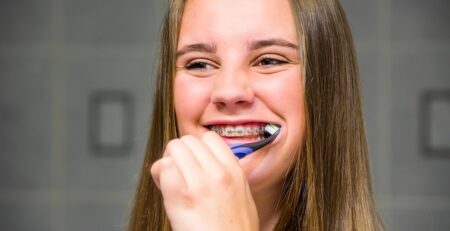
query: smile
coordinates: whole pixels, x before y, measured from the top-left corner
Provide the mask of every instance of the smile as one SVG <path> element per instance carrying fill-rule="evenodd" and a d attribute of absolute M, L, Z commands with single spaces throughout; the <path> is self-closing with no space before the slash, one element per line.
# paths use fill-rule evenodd
<path fill-rule="evenodd" d="M 208 129 L 215 132 L 221 136 L 225 138 L 240 140 L 249 140 L 258 141 L 263 140 L 270 136 L 266 130 L 267 125 L 271 125 L 268 123 L 263 123 L 260 122 L 256 123 L 249 123 L 233 125 L 228 124 L 212 125 L 207 126 Z"/>
<path fill-rule="evenodd" d="M 240 143 L 233 143 L 229 144 L 230 147 L 233 153 L 240 159 L 257 150 L 271 143 L 276 138 L 280 131 L 280 126 L 273 124 L 265 123 L 259 123 L 257 124 L 233 125 L 212 125 L 208 126 L 209 129 L 217 133 L 226 139 L 230 139 L 236 141 L 240 141 Z"/>
<path fill-rule="evenodd" d="M 250 139 L 261 140 L 265 138 L 264 136 L 265 132 L 264 127 L 268 124 L 262 123 L 247 123 L 249 124 L 231 125 L 214 125 L 208 126 L 209 130 L 216 132 L 218 134 L 223 137 L 234 138 Z"/>

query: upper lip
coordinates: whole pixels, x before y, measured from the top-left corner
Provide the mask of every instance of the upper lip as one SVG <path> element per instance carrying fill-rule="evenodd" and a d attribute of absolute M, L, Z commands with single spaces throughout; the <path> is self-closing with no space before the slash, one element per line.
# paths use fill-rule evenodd
<path fill-rule="evenodd" d="M 239 125 L 249 123 L 255 123 L 274 124 L 278 124 L 277 122 L 260 119 L 242 119 L 230 120 L 224 119 L 220 119 L 218 120 L 213 120 L 203 123 L 204 126 L 221 125 Z"/>

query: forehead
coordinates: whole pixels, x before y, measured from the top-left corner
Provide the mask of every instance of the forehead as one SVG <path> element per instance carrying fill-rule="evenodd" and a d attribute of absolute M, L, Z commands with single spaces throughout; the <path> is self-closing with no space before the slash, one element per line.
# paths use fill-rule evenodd
<path fill-rule="evenodd" d="M 205 42 L 212 42 L 246 40 L 277 37 L 278 38 L 283 38 L 295 43 L 297 39 L 297 35 L 295 23 L 288 0 L 188 0 L 184 8 L 179 40 L 180 45 L 201 40 Z"/>

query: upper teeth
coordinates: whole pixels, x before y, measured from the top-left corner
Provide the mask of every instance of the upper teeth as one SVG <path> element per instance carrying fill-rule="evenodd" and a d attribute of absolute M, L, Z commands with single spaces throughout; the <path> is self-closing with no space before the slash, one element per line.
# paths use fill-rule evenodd
<path fill-rule="evenodd" d="M 229 125 L 213 125 L 215 126 L 210 126 L 210 130 L 215 132 L 222 136 L 234 137 L 245 136 L 255 136 L 264 135 L 265 129 L 264 130 L 264 125 L 253 125 L 249 126 L 239 125 L 235 126 Z"/>

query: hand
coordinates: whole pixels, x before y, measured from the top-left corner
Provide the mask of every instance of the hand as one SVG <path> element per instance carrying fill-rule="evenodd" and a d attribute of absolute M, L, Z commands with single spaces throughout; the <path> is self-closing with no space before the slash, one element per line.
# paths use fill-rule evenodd
<path fill-rule="evenodd" d="M 151 169 L 153 179 L 162 193 L 166 211 L 172 226 L 173 230 L 258 230 L 258 219 L 256 209 L 245 174 L 239 164 L 237 159 L 222 138 L 214 132 L 206 132 L 201 139 L 189 135 L 170 141 L 166 148 L 163 157 L 154 163 Z"/>

